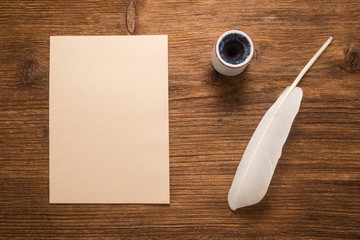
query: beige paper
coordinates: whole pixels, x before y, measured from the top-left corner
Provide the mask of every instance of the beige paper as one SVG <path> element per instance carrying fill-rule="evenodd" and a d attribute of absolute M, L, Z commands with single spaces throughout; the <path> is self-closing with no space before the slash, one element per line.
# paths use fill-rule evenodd
<path fill-rule="evenodd" d="M 50 38 L 50 203 L 153 203 L 164 204 L 169 203 L 169 166 L 168 99 L 168 69 L 167 36 L 56 36 Z"/>

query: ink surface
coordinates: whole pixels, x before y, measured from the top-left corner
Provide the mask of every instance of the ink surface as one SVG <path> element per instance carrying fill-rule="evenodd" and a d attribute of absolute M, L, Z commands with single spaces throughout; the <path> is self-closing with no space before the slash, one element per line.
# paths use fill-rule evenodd
<path fill-rule="evenodd" d="M 245 61 L 247 59 L 250 54 L 251 50 L 251 45 L 249 41 L 246 37 L 236 33 L 231 33 L 233 34 L 229 34 L 222 39 L 219 45 L 219 52 L 222 59 L 228 63 L 236 65 L 241 63 Z"/>

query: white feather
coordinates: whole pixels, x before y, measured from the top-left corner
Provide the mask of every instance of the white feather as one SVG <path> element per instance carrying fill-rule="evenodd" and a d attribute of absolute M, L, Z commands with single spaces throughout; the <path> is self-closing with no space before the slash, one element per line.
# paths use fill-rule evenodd
<path fill-rule="evenodd" d="M 239 165 L 228 196 L 229 207 L 234 210 L 238 208 L 254 204 L 260 201 L 266 193 L 279 158 L 280 158 L 283 146 L 287 138 L 294 120 L 298 112 L 302 98 L 302 92 L 301 88 L 295 88 L 282 104 L 276 114 L 275 111 L 286 94 L 286 90 L 270 108 L 263 117 L 255 131 L 246 149 L 242 159 Z"/>
<path fill-rule="evenodd" d="M 265 114 L 256 129 L 245 151 L 241 161 L 238 167 L 231 187 L 228 196 L 228 201 L 229 205 L 232 210 L 258 203 L 265 195 L 270 184 L 277 163 L 281 155 L 283 146 L 289 134 L 293 122 L 299 110 L 302 98 L 302 89 L 296 86 L 306 72 L 330 43 L 333 37 L 330 37 L 327 41 L 314 56 L 300 73 L 291 86 L 287 88 Z"/>

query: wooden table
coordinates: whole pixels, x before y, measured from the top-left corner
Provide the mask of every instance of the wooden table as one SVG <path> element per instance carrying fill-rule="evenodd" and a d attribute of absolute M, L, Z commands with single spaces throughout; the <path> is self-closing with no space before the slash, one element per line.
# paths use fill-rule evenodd
<path fill-rule="evenodd" d="M 82 238 L 164 239 L 293 238 L 360 238 L 360 2 L 355 0 L 298 1 L 254 0 L 243 1 L 135 0 L 136 16 L 128 1 L 111 1 L 89 0 L 84 1 L 2 0 L 0 4 L 0 239 Z M 169 77 L 171 205 L 50 205 L 48 197 L 49 151 L 48 123 L 49 103 L 49 35 L 125 35 L 132 33 L 138 35 L 169 34 Z M 284 148 L 267 195 L 259 204 L 232 212 L 227 205 L 227 194 L 237 166 L 252 134 L 263 115 L 284 88 L 291 83 L 306 63 L 331 34 L 335 34 L 333 42 L 300 83 L 304 93 L 302 105 Z M 223 77 L 213 70 L 210 61 L 211 50 L 218 36 L 228 29 L 238 29 L 250 34 L 255 44 L 255 57 L 245 72 L 235 77 Z"/>

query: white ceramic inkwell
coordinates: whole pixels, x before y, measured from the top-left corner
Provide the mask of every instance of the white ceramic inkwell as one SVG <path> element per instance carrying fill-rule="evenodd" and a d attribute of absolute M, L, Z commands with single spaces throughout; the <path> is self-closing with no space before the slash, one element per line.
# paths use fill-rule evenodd
<path fill-rule="evenodd" d="M 211 59 L 212 64 L 216 71 L 226 76 L 234 76 L 240 74 L 246 67 L 249 63 L 253 56 L 254 52 L 254 48 L 253 43 L 250 37 L 245 33 L 241 31 L 237 30 L 231 30 L 222 34 L 218 39 L 213 49 Z"/>

